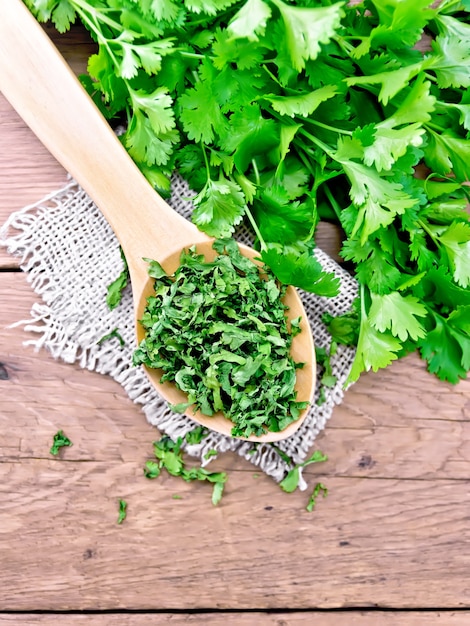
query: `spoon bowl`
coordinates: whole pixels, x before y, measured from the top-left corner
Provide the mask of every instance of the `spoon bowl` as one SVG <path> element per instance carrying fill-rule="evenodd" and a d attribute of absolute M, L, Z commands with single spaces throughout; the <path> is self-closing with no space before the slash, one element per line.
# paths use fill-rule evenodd
<path fill-rule="evenodd" d="M 36 20 L 20 0 L 1 0 L 0 5 L 0 89 L 26 123 L 53 155 L 86 191 L 99 208 L 113 229 L 123 249 L 129 269 L 133 294 L 137 337 L 138 341 L 143 338 L 144 332 L 138 321 L 142 316 L 148 296 L 153 293 L 153 280 L 148 277 L 146 258 L 157 259 L 169 275 L 178 268 L 181 250 L 194 245 L 209 261 L 215 257 L 211 239 L 174 211 L 148 183 L 78 80 Z M 294 337 L 291 352 L 294 361 L 306 363 L 297 373 L 297 400 L 312 401 L 315 385 L 315 355 L 312 334 L 300 297 L 294 287 L 289 287 L 284 298 L 289 319 L 301 317 L 301 333 Z M 230 436 L 233 425 L 221 412 L 209 417 L 189 409 L 185 412 L 191 419 L 213 430 Z M 171 403 L 185 402 L 186 396 L 171 383 L 160 383 L 161 371 L 146 368 L 148 377 L 159 393 Z M 307 416 L 307 408 L 297 420 L 280 432 L 269 432 L 261 436 L 248 436 L 249 441 L 277 441 L 293 434 Z M 240 245 L 243 254 L 253 260 L 258 256 L 258 252 Z"/>

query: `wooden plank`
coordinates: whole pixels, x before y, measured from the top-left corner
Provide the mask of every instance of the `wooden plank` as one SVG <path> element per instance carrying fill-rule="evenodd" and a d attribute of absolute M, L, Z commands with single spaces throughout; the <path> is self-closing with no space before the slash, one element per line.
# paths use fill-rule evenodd
<path fill-rule="evenodd" d="M 34 459 L 0 463 L 0 552 L 3 561 L 0 576 L 0 606 L 5 610 L 136 609 L 140 610 L 237 609 L 305 609 L 354 607 L 429 608 L 470 608 L 468 573 L 470 565 L 468 510 L 470 482 L 441 480 L 438 488 L 430 481 L 328 477 L 329 495 L 311 514 L 305 510 L 306 495 L 302 493 L 284 494 L 264 475 L 249 480 L 244 472 L 231 472 L 222 503 L 214 508 L 210 502 L 210 486 L 202 483 L 189 484 L 165 475 L 154 481 L 144 478 L 140 462 L 116 460 L 103 462 Z M 119 498 L 128 502 L 128 516 L 122 525 L 117 524 Z"/>
<path fill-rule="evenodd" d="M 36 615 L 21 614 L 0 615 L 0 626 L 14 626 L 20 624 L 24 626 L 63 626 L 64 622 L 69 626 L 142 626 L 185 626 L 189 624 L 195 626 L 218 626 L 223 623 L 229 626 L 312 626 L 402 626 L 468 626 L 470 619 L 470 612 L 465 611 L 459 612 L 444 611 L 422 612 L 424 611 L 392 613 L 380 611 L 349 611 L 319 612 L 309 611 L 300 613 L 280 612 L 269 614 L 260 612 L 238 613 L 228 613 L 224 612 L 189 614 L 157 614 L 153 613 L 135 614 L 117 614 L 79 615 L 75 614 L 57 615 L 48 614 Z"/>
<path fill-rule="evenodd" d="M 284 494 L 272 480 L 231 454 L 217 459 L 213 468 L 229 471 L 226 494 L 218 507 L 211 506 L 209 485 L 188 484 L 164 475 L 154 482 L 144 478 L 142 469 L 156 434 L 114 380 L 52 360 L 44 350 L 37 354 L 21 345 L 25 332 L 7 325 L 26 316 L 33 298 L 22 274 L 0 274 L 0 357 L 11 377 L 0 380 L 1 451 L 0 468 L 0 606 L 3 610 L 140 609 L 304 609 L 378 606 L 402 608 L 469 607 L 470 528 L 468 524 L 469 482 L 464 470 L 468 465 L 468 392 L 450 391 L 439 419 L 422 418 L 432 378 L 427 374 L 427 387 L 399 391 L 408 379 L 420 380 L 420 367 L 415 360 L 404 359 L 389 377 L 381 403 L 380 374 L 365 377 L 347 392 L 345 403 L 339 407 L 319 443 L 331 460 L 308 468 L 307 477 L 311 485 L 320 480 L 330 488 L 328 498 L 319 502 L 313 514 L 305 511 L 309 493 Z M 58 460 L 49 456 L 51 435 L 62 427 L 74 442 Z M 120 527 L 116 522 L 120 497 L 128 501 L 128 517 Z M 387 405 L 393 392 L 394 406 Z"/>
<path fill-rule="evenodd" d="M 0 381 L 0 413 L 9 424 L 8 429 L 0 429 L 0 446 L 6 459 L 47 458 L 53 434 L 63 428 L 76 445 L 66 452 L 69 459 L 78 460 L 86 459 L 103 460 L 119 457 L 126 461 L 137 457 L 143 462 L 151 450 L 151 444 L 158 432 L 147 423 L 139 407 L 131 402 L 118 383 L 104 376 L 53 360 L 45 349 L 36 354 L 33 348 L 21 345 L 34 334 L 26 333 L 22 326 L 8 327 L 19 320 L 27 319 L 32 302 L 36 299 L 23 274 L 0 274 L 0 361 L 3 365 L 4 379 Z M 416 357 L 408 357 L 388 369 L 375 374 L 364 375 L 346 394 L 343 404 L 337 407 L 325 431 L 318 437 L 316 445 L 328 455 L 329 462 L 306 469 L 306 475 L 349 476 L 387 478 L 440 480 L 444 479 L 467 480 L 470 457 L 470 381 L 463 381 L 456 388 L 440 382 L 427 372 Z M 233 459 L 230 464 L 233 470 L 255 471 L 249 463 Z M 34 437 L 24 436 L 33 430 Z"/>

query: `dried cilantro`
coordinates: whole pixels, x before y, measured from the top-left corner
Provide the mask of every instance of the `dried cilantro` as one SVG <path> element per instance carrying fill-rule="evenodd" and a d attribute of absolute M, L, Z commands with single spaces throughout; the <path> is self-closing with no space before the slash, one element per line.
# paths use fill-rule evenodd
<path fill-rule="evenodd" d="M 62 430 L 60 430 L 53 436 L 53 443 L 50 449 L 50 454 L 57 456 L 59 453 L 61 447 L 71 446 L 73 445 L 70 439 L 64 434 Z"/>
<path fill-rule="evenodd" d="M 149 460 L 147 461 L 144 468 L 144 476 L 150 479 L 156 479 L 160 474 L 162 469 L 166 469 L 169 474 L 173 476 L 178 476 L 187 482 L 191 482 L 196 480 L 209 482 L 213 485 L 211 502 L 215 506 L 218 504 L 222 497 L 227 477 L 226 472 L 210 472 L 202 467 L 187 467 L 183 458 L 183 452 L 182 445 L 184 439 L 180 437 L 175 441 L 165 435 L 159 440 L 154 442 L 154 454 L 157 461 Z"/>
<path fill-rule="evenodd" d="M 321 493 L 325 499 L 328 494 L 328 488 L 322 483 L 317 483 L 315 486 L 307 504 L 306 509 L 308 512 L 312 512 L 316 505 L 317 498 Z"/>
<path fill-rule="evenodd" d="M 120 524 L 126 519 L 127 513 L 127 502 L 121 499 L 120 501 L 119 499 L 119 513 L 117 523 Z"/>
<path fill-rule="evenodd" d="M 162 382 L 170 381 L 187 394 L 188 402 L 171 406 L 175 412 L 183 412 L 191 405 L 209 417 L 220 410 L 234 424 L 231 435 L 246 437 L 271 431 L 278 432 L 297 419 L 308 403 L 295 398 L 296 369 L 303 365 L 294 362 L 290 354 L 292 339 L 286 320 L 286 307 L 282 301 L 285 289 L 266 268 L 266 279 L 261 277 L 258 267 L 242 255 L 233 239 L 216 240 L 212 247 L 219 253 L 214 260 L 209 262 L 193 248 L 182 252 L 179 269 L 171 276 L 166 275 L 157 262 L 151 263 L 149 272 L 154 278 L 154 295 L 149 297 L 141 322 L 147 334 L 133 355 L 133 363 L 163 370 Z M 298 320 L 292 325 L 298 331 Z"/>

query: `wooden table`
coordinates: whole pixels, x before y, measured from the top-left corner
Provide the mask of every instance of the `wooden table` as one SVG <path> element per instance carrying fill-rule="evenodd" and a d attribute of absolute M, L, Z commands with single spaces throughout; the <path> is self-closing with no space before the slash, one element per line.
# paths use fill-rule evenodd
<path fill-rule="evenodd" d="M 305 510 L 308 493 L 285 494 L 271 479 L 234 455 L 225 455 L 212 465 L 230 474 L 222 504 L 213 508 L 207 484 L 189 484 L 164 475 L 154 482 L 144 478 L 142 468 L 158 435 L 116 382 L 101 375 L 55 361 L 46 351 L 35 352 L 22 344 L 28 334 L 13 323 L 28 318 L 30 307 L 37 299 L 14 258 L 0 250 L 0 624 L 124 626 L 179 624 L 362 626 L 469 625 L 470 614 L 470 380 L 454 386 L 437 381 L 413 355 L 378 373 L 365 375 L 347 393 L 316 445 L 330 457 L 325 464 L 310 466 L 305 474 L 311 486 L 321 480 L 330 491 L 311 514 Z M 0 223 L 12 212 L 60 187 L 67 176 L 2 97 L 0 101 Z M 79 27 L 69 35 L 54 38 L 76 72 L 82 69 L 91 48 Z M 53 435 L 62 428 L 75 444 L 58 459 L 48 454 Z M 129 502 L 126 522 L 117 525 L 118 499 Z M 322 243 L 331 250 L 331 233 L 323 234 Z"/>

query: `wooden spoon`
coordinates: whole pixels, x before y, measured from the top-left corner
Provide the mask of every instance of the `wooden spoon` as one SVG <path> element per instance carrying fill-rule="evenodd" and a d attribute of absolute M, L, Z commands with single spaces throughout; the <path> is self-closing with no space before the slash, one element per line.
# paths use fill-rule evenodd
<path fill-rule="evenodd" d="M 144 333 L 139 323 L 147 298 L 152 292 L 152 280 L 148 279 L 146 257 L 158 260 L 169 274 L 177 268 L 181 250 L 193 244 L 208 258 L 213 258 L 212 241 L 191 223 L 176 213 L 156 192 L 146 180 L 69 67 L 33 16 L 20 0 L 0 0 L 0 89 L 19 114 L 52 154 L 89 194 L 109 222 L 120 242 L 127 260 L 131 277 L 138 340 L 142 339 Z M 297 399 L 312 401 L 315 384 L 315 357 L 313 341 L 306 314 L 296 290 L 290 287 L 285 297 L 290 319 L 302 316 L 302 332 L 294 338 L 291 353 L 295 360 L 307 364 L 297 372 Z M 220 413 L 210 417 L 188 409 L 187 416 L 210 429 L 231 436 L 232 423 Z M 147 369 L 148 377 L 160 394 L 171 403 L 185 402 L 186 396 L 171 383 L 159 383 L 162 371 Z M 281 432 L 249 437 L 250 441 L 276 441 L 289 436 L 297 430 L 307 414 L 306 409 L 299 419 Z M 245 246 L 239 246 L 245 255 L 253 258 L 257 253 Z"/>

